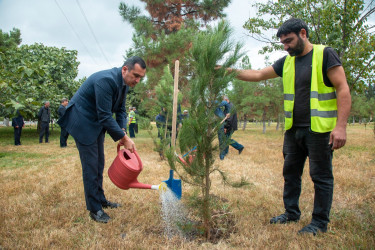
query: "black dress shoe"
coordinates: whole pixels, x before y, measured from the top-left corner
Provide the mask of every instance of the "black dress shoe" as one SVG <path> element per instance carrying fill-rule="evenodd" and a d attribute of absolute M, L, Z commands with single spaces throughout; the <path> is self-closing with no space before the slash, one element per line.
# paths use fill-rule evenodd
<path fill-rule="evenodd" d="M 121 204 L 117 203 L 113 203 L 107 200 L 108 201 L 103 202 L 102 205 L 103 208 L 116 208 L 121 207 Z"/>
<path fill-rule="evenodd" d="M 242 148 L 238 150 L 239 154 L 241 154 L 244 149 L 244 147 L 242 147 Z"/>
<path fill-rule="evenodd" d="M 298 222 L 299 220 L 299 218 L 292 218 L 288 216 L 288 215 L 284 213 L 285 214 L 282 214 L 278 216 L 274 217 L 270 220 L 270 224 L 284 224 L 292 222 Z"/>
<path fill-rule="evenodd" d="M 298 234 L 310 234 L 314 236 L 316 236 L 318 232 L 323 232 L 323 233 L 327 232 L 327 228 L 326 226 L 322 228 L 316 226 L 312 224 L 310 224 L 304 227 L 299 231 L 298 230 Z"/>
<path fill-rule="evenodd" d="M 92 219 L 97 222 L 103 223 L 107 223 L 110 219 L 109 215 L 104 212 L 103 210 L 100 210 L 95 213 L 94 212 L 90 212 L 90 214 L 89 214 Z"/>

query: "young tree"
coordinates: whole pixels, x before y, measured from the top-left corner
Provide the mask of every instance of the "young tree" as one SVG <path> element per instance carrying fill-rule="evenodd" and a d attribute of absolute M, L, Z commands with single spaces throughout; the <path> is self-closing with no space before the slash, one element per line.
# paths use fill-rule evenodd
<path fill-rule="evenodd" d="M 153 141 L 157 144 L 156 148 L 159 153 L 161 158 L 164 159 L 164 152 L 169 146 L 171 142 L 172 120 L 173 103 L 174 83 L 173 77 L 170 71 L 169 65 L 164 67 L 164 73 L 155 89 L 156 95 L 157 100 L 156 101 L 159 112 L 161 111 L 165 118 L 166 122 L 163 126 L 159 128 L 160 130 L 160 142 Z M 182 97 L 180 92 L 178 96 L 178 101 L 181 101 Z"/>
<path fill-rule="evenodd" d="M 267 36 L 271 31 L 275 31 L 285 21 L 291 17 L 300 18 L 306 22 L 310 30 L 310 42 L 318 44 L 324 44 L 333 47 L 338 53 L 342 61 L 346 74 L 350 90 L 363 91 L 370 83 L 374 83 L 375 79 L 371 77 L 374 73 L 375 65 L 375 55 L 374 51 L 375 43 L 375 35 L 374 31 L 375 27 L 370 25 L 367 20 L 375 11 L 375 6 L 374 1 L 354 0 L 297 0 L 293 1 L 287 0 L 280 0 L 275 2 L 259 3 L 255 4 L 258 10 L 255 17 L 249 19 L 244 26 L 249 32 L 250 36 L 259 41 L 267 43 L 261 52 L 266 53 L 276 50 L 282 49 L 275 35 L 271 37 Z"/>
<path fill-rule="evenodd" d="M 223 9 L 228 6 L 231 0 L 169 0 L 165 1 L 155 0 L 139 0 L 145 4 L 147 15 L 142 14 L 140 8 L 121 2 L 119 8 L 120 14 L 126 22 L 129 22 L 135 30 L 133 37 L 134 48 L 126 52 L 127 56 L 136 55 L 143 57 L 146 61 L 148 67 L 147 80 L 147 84 L 136 86 L 136 89 L 142 89 L 139 93 L 138 99 L 143 99 L 140 110 L 147 110 L 149 116 L 155 112 L 148 107 L 155 106 L 155 100 L 148 97 L 155 97 L 154 87 L 159 81 L 163 73 L 164 66 L 173 64 L 177 58 L 180 62 L 180 70 L 179 87 L 182 93 L 187 93 L 189 90 L 188 79 L 192 74 L 191 60 L 188 53 L 190 47 L 194 36 L 198 30 L 209 22 L 225 16 Z M 185 104 L 188 100 L 181 101 Z"/>
<path fill-rule="evenodd" d="M 220 22 L 216 28 L 208 28 L 206 31 L 198 33 L 193 43 L 191 53 L 194 60 L 193 65 L 195 74 L 190 82 L 191 88 L 189 95 L 191 106 L 189 113 L 190 117 L 185 120 L 179 135 L 179 143 L 181 152 L 185 152 L 190 149 L 196 146 L 195 158 L 189 165 L 179 164 L 175 164 L 173 155 L 169 154 L 168 159 L 172 169 L 176 170 L 179 174 L 182 180 L 200 188 L 202 197 L 202 201 L 200 209 L 206 238 L 210 238 L 211 216 L 211 211 L 210 194 L 211 182 L 210 177 L 212 173 L 217 172 L 224 174 L 217 165 L 214 165 L 218 146 L 213 142 L 217 136 L 217 130 L 220 125 L 220 120 L 213 113 L 222 99 L 222 95 L 229 82 L 235 78 L 234 73 L 230 73 L 226 72 L 225 68 L 232 67 L 243 54 L 240 52 L 241 45 L 230 40 L 231 30 L 228 24 L 224 22 Z M 215 70 L 215 66 L 219 64 L 223 65 L 221 69 Z"/>

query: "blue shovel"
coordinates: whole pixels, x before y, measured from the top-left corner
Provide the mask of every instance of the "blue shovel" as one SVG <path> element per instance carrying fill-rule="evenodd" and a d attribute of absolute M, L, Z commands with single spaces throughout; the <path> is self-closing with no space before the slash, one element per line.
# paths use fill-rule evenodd
<path fill-rule="evenodd" d="M 173 170 L 170 170 L 170 176 L 168 180 L 162 181 L 167 184 L 168 188 L 174 193 L 179 200 L 181 199 L 182 191 L 181 183 L 181 179 L 175 179 L 173 178 L 174 172 Z"/>

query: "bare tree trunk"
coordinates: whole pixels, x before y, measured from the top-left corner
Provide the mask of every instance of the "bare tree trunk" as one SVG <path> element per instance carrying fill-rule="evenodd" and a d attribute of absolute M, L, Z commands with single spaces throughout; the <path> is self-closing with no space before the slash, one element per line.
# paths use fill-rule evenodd
<path fill-rule="evenodd" d="M 246 129 L 247 121 L 247 117 L 248 116 L 244 115 L 243 127 L 242 130 L 244 131 Z"/>
<path fill-rule="evenodd" d="M 266 113 L 264 110 L 262 119 L 263 125 L 263 132 L 261 133 L 265 134 L 266 132 Z"/>
<path fill-rule="evenodd" d="M 4 125 L 7 127 L 9 127 L 9 118 L 4 118 Z"/>
<path fill-rule="evenodd" d="M 210 167 L 208 163 L 206 161 L 205 178 L 205 186 L 203 192 L 204 193 L 203 196 L 204 197 L 203 204 L 203 224 L 204 224 L 206 240 L 209 240 L 210 236 L 211 227 L 210 226 L 211 222 L 210 207 L 210 176 L 209 178 L 210 172 Z"/>

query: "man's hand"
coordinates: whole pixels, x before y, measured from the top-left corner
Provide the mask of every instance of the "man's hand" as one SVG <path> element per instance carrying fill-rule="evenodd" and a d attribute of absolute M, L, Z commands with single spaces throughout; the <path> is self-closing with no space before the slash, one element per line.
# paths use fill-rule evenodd
<path fill-rule="evenodd" d="M 128 137 L 127 136 L 126 134 L 124 137 L 120 139 L 119 144 L 120 146 L 124 146 L 124 148 L 128 150 L 132 153 L 136 150 L 134 142 Z"/>
<path fill-rule="evenodd" d="M 338 149 L 344 146 L 346 142 L 346 128 L 341 128 L 336 126 L 334 130 L 332 131 L 330 135 L 330 139 L 329 144 L 333 145 L 332 146 L 332 150 L 337 149 Z"/>

